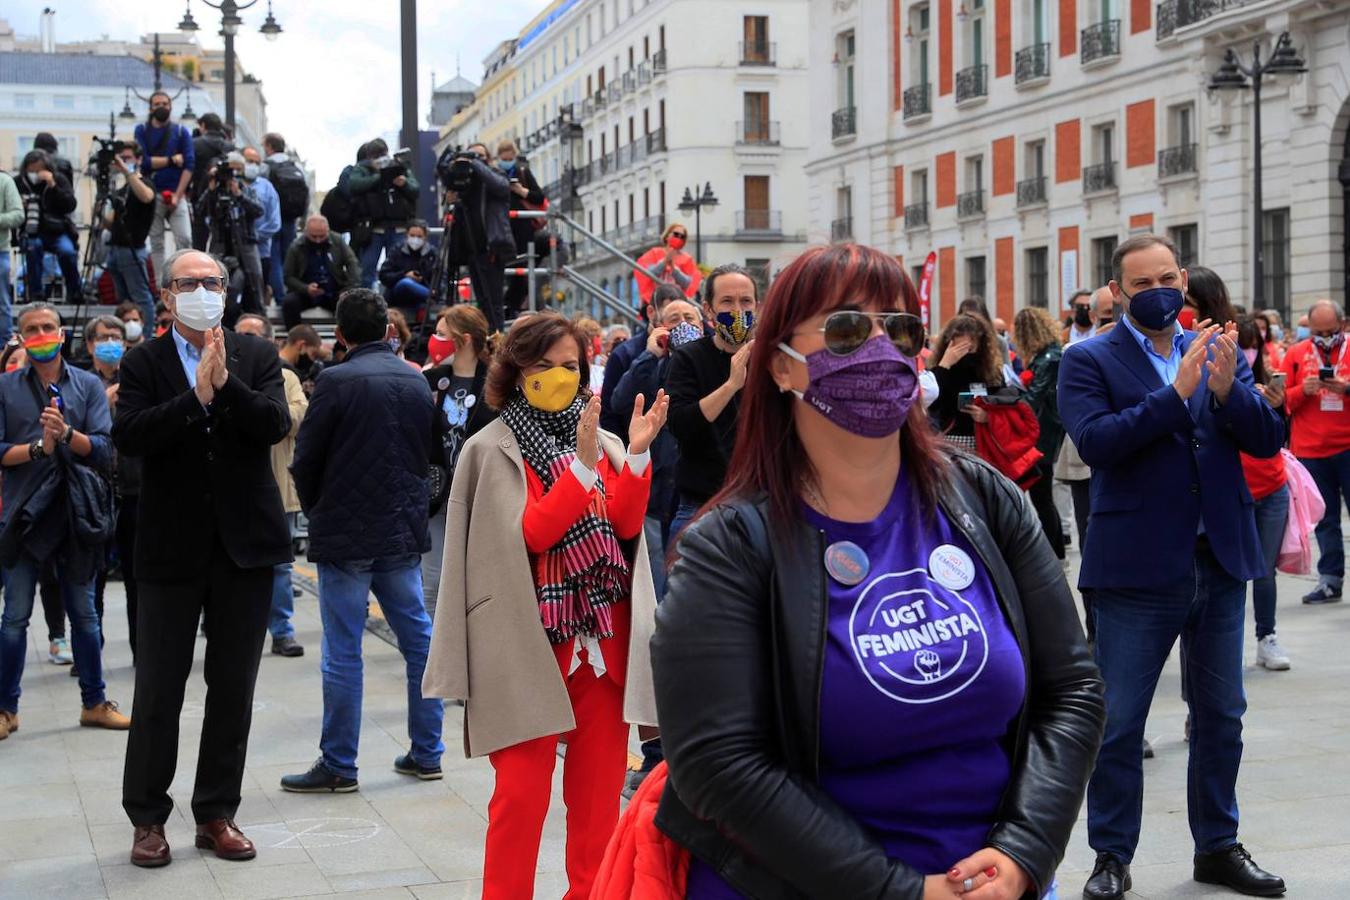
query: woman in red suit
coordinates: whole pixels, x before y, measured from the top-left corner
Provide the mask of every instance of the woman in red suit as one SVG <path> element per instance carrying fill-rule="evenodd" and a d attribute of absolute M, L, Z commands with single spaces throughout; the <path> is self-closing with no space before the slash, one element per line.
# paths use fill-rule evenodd
<path fill-rule="evenodd" d="M 684 293 L 687 298 L 697 297 L 702 275 L 694 258 L 683 250 L 688 238 L 687 229 L 682 224 L 672 223 L 663 232 L 661 245 L 649 249 L 637 260 L 639 268 L 635 271 L 639 294 L 645 306 L 651 304 L 652 295 L 658 283 L 676 284 Z"/>

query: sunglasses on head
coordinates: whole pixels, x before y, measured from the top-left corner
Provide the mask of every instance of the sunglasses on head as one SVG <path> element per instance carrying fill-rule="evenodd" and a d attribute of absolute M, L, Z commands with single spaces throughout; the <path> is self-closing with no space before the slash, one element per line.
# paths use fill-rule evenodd
<path fill-rule="evenodd" d="M 842 310 L 829 314 L 821 331 L 825 336 L 826 348 L 836 356 L 848 355 L 860 349 L 872 335 L 873 321 L 880 320 L 888 337 L 905 356 L 915 357 L 923 349 L 926 335 L 921 319 L 913 314 L 898 312 L 875 313 L 852 310 Z"/>

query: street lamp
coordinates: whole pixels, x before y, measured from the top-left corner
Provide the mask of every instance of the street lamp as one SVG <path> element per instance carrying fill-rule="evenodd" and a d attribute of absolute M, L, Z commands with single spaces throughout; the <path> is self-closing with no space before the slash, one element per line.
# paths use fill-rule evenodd
<path fill-rule="evenodd" d="M 710 209 L 716 207 L 720 201 L 713 192 L 709 182 L 705 182 L 705 186 L 701 194 L 696 198 L 690 188 L 686 188 L 682 199 L 678 206 L 681 211 L 687 215 L 691 211 L 695 214 L 696 224 L 696 246 L 695 261 L 701 264 L 701 210 L 705 207 Z M 693 190 L 698 190 L 696 185 Z"/>
<path fill-rule="evenodd" d="M 224 39 L 225 118 L 227 127 L 233 132 L 235 125 L 235 64 L 234 39 L 243 23 L 239 13 L 257 4 L 258 0 L 240 3 L 235 0 L 226 0 L 216 3 L 211 0 L 201 0 L 208 6 L 221 12 L 221 29 L 219 33 Z M 274 40 L 283 31 L 272 13 L 271 0 L 269 0 L 267 17 L 259 31 L 270 40 Z M 185 16 L 179 24 L 180 31 L 195 32 L 200 27 L 192 17 L 189 0 Z"/>
<path fill-rule="evenodd" d="M 118 115 L 121 119 L 130 121 L 137 118 L 136 114 L 130 106 L 129 101 L 131 87 L 125 87 L 125 98 L 124 107 Z"/>
<path fill-rule="evenodd" d="M 1289 32 L 1283 32 L 1276 41 L 1272 55 L 1263 63 L 1261 59 L 1262 44 L 1259 39 L 1254 41 L 1251 65 L 1244 65 L 1236 52 L 1231 48 L 1226 51 L 1224 61 L 1212 77 L 1208 86 L 1209 91 L 1252 89 L 1254 158 L 1253 173 L 1253 271 L 1252 308 L 1259 311 L 1264 305 L 1263 218 L 1262 183 L 1261 86 L 1265 74 L 1301 74 L 1307 71 L 1306 64 L 1292 46 L 1292 40 Z"/>

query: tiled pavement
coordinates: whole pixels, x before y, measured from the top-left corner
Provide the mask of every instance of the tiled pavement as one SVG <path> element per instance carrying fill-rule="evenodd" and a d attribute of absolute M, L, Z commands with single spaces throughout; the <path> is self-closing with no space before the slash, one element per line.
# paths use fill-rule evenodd
<path fill-rule="evenodd" d="M 180 801 L 167 830 L 176 858 L 165 870 L 140 870 L 127 862 L 131 831 L 119 804 L 125 735 L 77 728 L 78 694 L 74 680 L 46 661 L 45 642 L 33 633 L 18 733 L 0 744 L 0 898 L 176 898 L 272 898 L 308 896 L 469 900 L 480 895 L 483 832 L 493 776 L 487 762 L 461 759 L 459 709 L 447 712 L 445 780 L 423 784 L 392 772 L 391 761 L 406 748 L 403 664 L 395 649 L 373 634 L 366 639 L 365 715 L 361 741 L 361 791 L 346 795 L 313 796 L 282 793 L 279 776 L 304 769 L 316 758 L 321 712 L 318 603 L 308 594 L 297 602 L 296 624 L 308 654 L 297 660 L 264 655 L 239 823 L 260 847 L 255 862 L 224 862 L 192 848 L 190 794 L 204 689 L 198 670 L 189 686 L 174 795 Z M 1281 582 L 1280 635 L 1295 664 L 1287 674 L 1249 669 L 1245 759 L 1241 787 L 1243 838 L 1261 863 L 1288 878 L 1291 898 L 1350 898 L 1344 871 L 1350 845 L 1350 607 L 1304 608 L 1297 601 L 1310 582 L 1284 576 Z M 1147 764 L 1144 833 L 1134 872 L 1137 898 L 1232 896 L 1189 881 L 1190 845 L 1185 813 L 1185 746 L 1181 738 L 1184 717 L 1175 658 L 1164 675 L 1148 730 L 1159 757 Z M 120 584 L 109 588 L 107 619 L 109 697 L 131 707 L 132 680 Z M 556 792 L 541 853 L 537 898 L 562 896 L 562 803 Z M 1080 824 L 1061 872 L 1061 897 L 1077 897 L 1093 858 Z"/>

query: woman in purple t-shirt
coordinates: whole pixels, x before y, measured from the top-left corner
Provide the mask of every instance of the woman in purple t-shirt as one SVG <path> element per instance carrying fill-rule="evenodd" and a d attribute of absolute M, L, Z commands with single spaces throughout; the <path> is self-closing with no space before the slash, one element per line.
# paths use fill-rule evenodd
<path fill-rule="evenodd" d="M 913 286 L 893 258 L 862 246 L 836 245 L 807 251 L 780 275 L 765 302 L 744 390 L 741 425 L 726 487 L 682 538 L 653 643 L 653 665 L 669 778 L 655 824 L 693 855 L 685 891 L 690 898 L 794 897 L 1010 900 L 1047 894 L 1073 827 L 1099 743 L 1104 716 L 1101 680 L 1089 655 L 1061 569 L 1021 491 L 986 465 L 939 443 L 915 402 L 919 391 L 915 358 L 925 339 Z"/>

